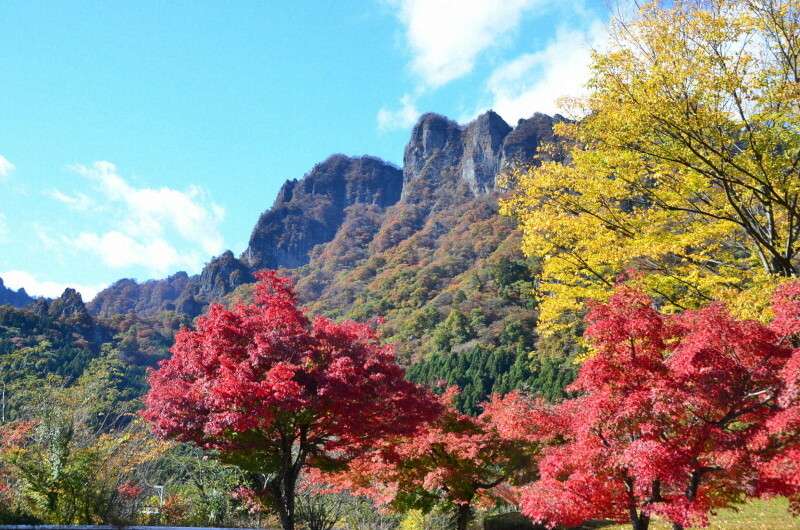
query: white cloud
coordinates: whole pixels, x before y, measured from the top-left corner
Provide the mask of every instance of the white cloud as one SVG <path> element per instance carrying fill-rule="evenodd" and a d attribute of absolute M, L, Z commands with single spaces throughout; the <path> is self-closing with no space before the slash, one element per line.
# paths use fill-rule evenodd
<path fill-rule="evenodd" d="M 490 107 L 501 115 L 507 121 L 512 124 L 521 118 L 527 118 L 535 111 L 553 114 L 564 111 L 558 106 L 558 100 L 563 97 L 579 97 L 586 94 L 586 85 L 590 77 L 591 50 L 601 45 L 607 38 L 603 23 L 599 20 L 595 20 L 587 31 L 559 29 L 554 40 L 542 51 L 522 55 L 498 67 L 491 76 L 486 85 L 491 97 Z M 481 108 L 475 114 L 482 112 L 485 108 Z"/>
<path fill-rule="evenodd" d="M 122 178 L 113 164 L 106 162 L 96 162 L 90 167 L 79 165 L 72 169 L 92 180 L 101 196 L 100 200 L 94 200 L 81 193 L 70 196 L 56 191 L 51 196 L 74 207 L 94 205 L 102 210 L 112 228 L 102 233 L 82 232 L 69 242 L 75 247 L 96 253 L 108 267 L 119 268 L 141 265 L 154 273 L 163 274 L 179 266 L 196 271 L 212 255 L 218 254 L 224 248 L 219 226 L 225 214 L 223 208 L 214 203 L 202 188 L 194 185 L 184 192 L 168 188 L 136 188 Z"/>
<path fill-rule="evenodd" d="M 91 251 L 99 255 L 105 264 L 113 268 L 123 268 L 133 266 L 141 266 L 161 274 L 166 273 L 176 266 L 184 265 L 191 266 L 195 265 L 196 259 L 196 253 L 190 256 L 180 256 L 176 248 L 162 238 L 150 238 L 142 241 L 138 241 L 127 235 L 117 231 L 109 231 L 102 235 L 83 232 L 72 243 L 78 248 Z"/>
<path fill-rule="evenodd" d="M 52 281 L 43 281 L 39 280 L 28 272 L 17 270 L 10 271 L 0 272 L 0 276 L 6 286 L 12 289 L 17 290 L 24 287 L 26 292 L 30 295 L 35 296 L 42 296 L 50 298 L 56 298 L 61 296 L 67 287 L 71 287 L 81 293 L 84 302 L 88 302 L 101 290 L 106 286 L 98 285 L 90 286 L 71 283 L 63 284 Z"/>
<path fill-rule="evenodd" d="M 12 172 L 16 169 L 16 166 L 7 159 L 4 156 L 0 155 L 0 181 L 4 180 L 10 176 Z"/>
<path fill-rule="evenodd" d="M 411 127 L 416 121 L 421 114 L 416 107 L 415 102 L 411 95 L 405 94 L 400 101 L 402 108 L 395 110 L 389 110 L 384 107 L 377 114 L 378 125 L 380 130 L 385 131 L 396 129 L 403 129 Z"/>
<path fill-rule="evenodd" d="M 389 3 L 398 9 L 398 18 L 405 27 L 407 40 L 412 52 L 411 70 L 422 79 L 426 88 L 436 88 L 471 72 L 480 53 L 499 44 L 507 33 L 517 28 L 524 13 L 545 4 L 545 0 L 394 0 Z"/>
<path fill-rule="evenodd" d="M 74 196 L 69 196 L 56 189 L 45 191 L 45 194 L 58 201 L 67 204 L 72 209 L 79 211 L 85 211 L 94 206 L 93 201 L 85 194 L 77 191 Z"/>
<path fill-rule="evenodd" d="M 37 246 L 45 251 L 52 256 L 58 255 L 63 252 L 63 236 L 59 235 L 58 231 L 61 227 L 56 228 L 34 221 L 31 225 L 38 239 Z"/>

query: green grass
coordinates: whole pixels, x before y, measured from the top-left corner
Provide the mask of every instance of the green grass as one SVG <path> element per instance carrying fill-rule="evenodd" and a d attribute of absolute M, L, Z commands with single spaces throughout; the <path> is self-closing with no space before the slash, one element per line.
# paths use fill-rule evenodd
<path fill-rule="evenodd" d="M 788 512 L 788 500 L 780 498 L 768 502 L 762 501 L 750 502 L 739 506 L 737 511 L 731 510 L 720 511 L 716 516 L 711 517 L 711 524 L 709 528 L 723 530 L 800 530 L 800 518 L 794 518 Z M 650 526 L 650 530 L 663 530 L 670 529 L 671 525 L 663 521 L 653 521 Z M 630 528 L 630 525 L 615 525 L 610 528 Z"/>
<path fill-rule="evenodd" d="M 788 512 L 788 499 L 780 498 L 768 502 L 762 501 L 749 502 L 739 506 L 737 510 L 725 510 L 710 518 L 711 525 L 707 528 L 723 530 L 800 530 L 800 518 L 793 518 Z M 493 523 L 485 527 L 494 530 L 532 530 L 534 527 L 529 520 L 516 513 L 492 517 Z M 588 530 L 601 529 L 605 530 L 631 528 L 630 524 L 617 525 L 611 522 L 603 521 L 592 521 L 571 530 Z M 651 522 L 650 530 L 671 530 L 671 524 L 661 520 L 655 519 Z M 562 526 L 557 528 L 564 530 Z"/>

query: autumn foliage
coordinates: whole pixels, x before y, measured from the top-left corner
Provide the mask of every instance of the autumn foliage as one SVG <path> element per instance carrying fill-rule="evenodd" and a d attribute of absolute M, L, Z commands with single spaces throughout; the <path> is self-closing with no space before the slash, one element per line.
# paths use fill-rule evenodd
<path fill-rule="evenodd" d="M 630 267 L 648 273 L 643 283 L 675 310 L 700 307 L 710 300 L 731 300 L 730 309 L 751 317 L 764 307 L 777 278 L 798 276 L 800 180 L 797 176 L 800 125 L 797 53 L 800 48 L 800 2 L 796 0 L 654 0 L 646 2 L 614 2 L 622 11 L 610 21 L 608 43 L 594 54 L 589 94 L 568 109 L 577 121 L 557 125 L 556 133 L 567 140 L 552 149 L 568 151 L 564 161 L 549 161 L 553 153 L 544 153 L 542 164 L 512 174 L 515 196 L 504 204 L 504 212 L 518 216 L 524 234 L 523 249 L 530 255 L 544 258 L 540 292 L 554 295 L 542 297 L 540 329 L 552 330 L 569 321 L 566 315 L 580 313 L 588 299 L 606 300 L 618 274 Z"/>
<path fill-rule="evenodd" d="M 185 329 L 177 335 L 172 357 L 150 375 L 151 392 L 146 396 L 144 416 L 153 422 L 157 434 L 219 451 L 222 460 L 265 478 L 256 493 L 276 506 L 284 528 L 294 527 L 294 493 L 300 471 L 306 466 L 326 468 L 344 464 L 372 447 L 381 437 L 411 434 L 421 422 L 434 417 L 440 410 L 437 402 L 415 385 L 403 379 L 404 371 L 396 364 L 390 347 L 381 345 L 373 328 L 347 320 L 340 325 L 322 317 L 311 322 L 298 307 L 290 282 L 273 272 L 261 272 L 253 305 L 237 304 L 232 310 L 213 304 L 207 317 L 199 317 L 196 331 Z"/>
<path fill-rule="evenodd" d="M 582 365 L 577 381 L 568 388 L 581 395 L 552 408 L 549 413 L 533 411 L 518 427 L 550 444 L 539 465 L 540 479 L 523 489 L 523 513 L 538 521 L 574 525 L 588 519 L 630 520 L 635 529 L 646 529 L 653 514 L 673 522 L 675 528 L 708 525 L 708 513 L 752 497 L 789 496 L 793 512 L 800 512 L 800 350 L 796 349 L 800 327 L 800 282 L 787 283 L 774 294 L 772 308 L 776 316 L 769 327 L 752 320 L 736 321 L 720 304 L 671 316 L 656 311 L 650 298 L 630 286 L 620 286 L 607 304 L 593 305 L 586 334 L 597 352 Z"/>
<path fill-rule="evenodd" d="M 524 435 L 518 436 L 501 431 L 498 427 L 510 409 L 488 405 L 486 411 L 476 418 L 459 413 L 452 404 L 458 390 L 452 386 L 440 399 L 445 410 L 436 420 L 422 425 L 410 436 L 387 438 L 380 445 L 379 450 L 355 461 L 347 472 L 326 479 L 340 488 L 346 488 L 353 493 L 365 495 L 395 510 L 419 509 L 428 512 L 435 506 L 454 512 L 458 529 L 464 529 L 470 519 L 471 509 L 474 504 L 489 506 L 499 500 L 513 502 L 517 500 L 507 484 L 531 478 L 531 464 L 541 445 Z"/>

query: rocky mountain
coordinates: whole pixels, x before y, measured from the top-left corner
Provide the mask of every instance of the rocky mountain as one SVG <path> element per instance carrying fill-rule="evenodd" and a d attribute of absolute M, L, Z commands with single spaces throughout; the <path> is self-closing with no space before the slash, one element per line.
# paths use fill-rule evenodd
<path fill-rule="evenodd" d="M 60 318 L 73 317 L 82 318 L 88 315 L 85 305 L 80 294 L 74 288 L 66 288 L 62 295 L 50 303 L 47 311 L 47 315 L 54 318 Z"/>
<path fill-rule="evenodd" d="M 553 124 L 564 119 L 560 116 L 552 117 L 538 113 L 526 120 L 520 120 L 515 128 L 510 127 L 499 115 L 490 110 L 464 127 L 442 116 L 430 113 L 423 115 L 413 129 L 411 139 L 404 152 L 404 197 L 409 183 L 421 180 L 437 181 L 445 174 L 456 177 L 468 184 L 473 196 L 489 193 L 495 189 L 496 177 L 515 163 L 531 163 L 539 146 L 544 142 L 554 142 Z"/>
<path fill-rule="evenodd" d="M 200 275 L 191 277 L 181 272 L 166 279 L 141 283 L 128 279 L 120 280 L 100 293 L 87 306 L 92 315 L 104 317 L 130 313 L 145 317 L 157 315 L 162 311 L 175 311 L 192 317 L 201 313 L 207 304 L 252 281 L 252 272 L 262 268 L 296 269 L 309 264 L 324 244 L 331 244 L 337 239 L 357 239 L 363 243 L 359 250 L 351 248 L 351 254 L 336 255 L 335 261 L 353 263 L 369 254 L 391 248 L 423 229 L 431 214 L 453 208 L 494 192 L 497 175 L 515 163 L 530 163 L 541 142 L 553 141 L 552 124 L 564 118 L 537 114 L 512 128 L 496 113 L 488 111 L 469 124 L 461 125 L 440 115 L 430 113 L 421 116 L 405 149 L 402 170 L 373 156 L 353 157 L 334 155 L 317 165 L 303 177 L 286 181 L 271 207 L 262 214 L 255 225 L 247 248 L 238 259 L 229 251 L 211 260 Z"/>
<path fill-rule="evenodd" d="M 541 113 L 537 113 L 528 119 L 521 119 L 503 140 L 502 152 L 500 158 L 500 167 L 502 172 L 517 164 L 527 165 L 536 155 L 538 147 L 543 144 L 550 144 L 559 145 L 553 130 L 553 125 L 558 122 L 562 122 L 566 120 L 558 114 L 554 118 Z M 540 155 L 543 158 L 550 158 L 550 155 Z"/>
<path fill-rule="evenodd" d="M 436 182 L 445 174 L 452 174 L 467 183 L 473 195 L 484 194 L 494 189 L 495 176 L 500 172 L 504 138 L 512 131 L 511 127 L 496 113 L 489 111 L 466 126 L 462 126 L 442 116 L 434 114 L 426 114 L 421 117 L 412 132 L 411 139 L 404 152 L 404 185 L 421 180 Z"/>
<path fill-rule="evenodd" d="M 35 299 L 27 294 L 23 287 L 16 291 L 5 286 L 1 277 L 0 279 L 0 305 L 8 304 L 14 307 L 20 308 L 32 303 Z"/>
<path fill-rule="evenodd" d="M 382 331 L 387 341 L 395 344 L 396 353 L 412 379 L 423 384 L 443 380 L 462 389 L 456 402 L 462 410 L 474 413 L 489 394 L 525 387 L 550 398 L 560 396 L 564 386 L 575 375 L 571 360 L 580 350 L 571 332 L 543 341 L 533 333 L 537 316 L 535 290 L 539 261 L 525 258 L 520 251 L 520 235 L 513 220 L 499 216 L 497 176 L 512 164 L 536 163 L 532 157 L 522 158 L 527 153 L 534 153 L 540 143 L 553 140 L 553 119 L 539 114 L 512 129 L 496 114 L 490 111 L 464 127 L 439 115 L 422 115 L 405 150 L 402 199 L 386 208 L 355 204 L 349 208 L 344 222 L 331 241 L 314 247 L 307 265 L 283 271 L 293 277 L 300 298 L 313 312 L 334 318 L 383 319 Z"/>
<path fill-rule="evenodd" d="M 353 158 L 335 154 L 316 166 L 301 180 L 290 180 L 283 185 L 273 206 L 260 217 L 252 233 L 249 244 L 241 258 L 248 266 L 254 269 L 296 268 L 309 262 L 308 254 L 316 245 L 331 241 L 344 221 L 346 208 L 355 204 L 363 204 L 387 207 L 397 202 L 401 196 L 403 171 L 379 159 L 370 157 Z"/>
<path fill-rule="evenodd" d="M 131 368 L 130 375 L 141 387 L 144 368 L 167 356 L 174 332 L 204 311 L 210 301 L 228 302 L 251 297 L 255 269 L 276 268 L 293 279 L 301 302 L 314 314 L 360 320 L 383 319 L 381 330 L 386 340 L 395 343 L 398 359 L 409 368 L 409 378 L 424 384 L 442 380 L 463 390 L 456 403 L 462 410 L 475 413 L 488 395 L 523 387 L 547 397 L 557 397 L 576 371 L 571 359 L 580 352 L 572 332 L 542 341 L 534 332 L 537 317 L 536 284 L 539 262 L 520 253 L 520 235 L 513 220 L 498 215 L 498 176 L 513 165 L 537 163 L 534 154 L 543 142 L 557 142 L 552 125 L 563 118 L 536 114 L 512 127 L 491 110 L 465 126 L 436 114 L 421 115 L 404 152 L 403 169 L 373 157 L 330 156 L 301 178 L 286 181 L 273 204 L 257 221 L 246 250 L 239 258 L 229 251 L 211 259 L 199 275 L 191 276 L 182 271 L 167 278 L 139 283 L 131 279 L 119 280 L 86 305 L 72 289 L 54 301 L 38 300 L 22 313 L 6 313 L 7 320 L 22 319 L 39 326 L 39 321 L 58 323 L 65 352 L 80 351 L 81 362 L 63 373 L 78 373 L 93 358 L 107 350 Z M 2 347 L 10 351 L 23 338 L 10 323 Z M 43 354 L 49 355 L 49 347 L 41 343 Z"/>

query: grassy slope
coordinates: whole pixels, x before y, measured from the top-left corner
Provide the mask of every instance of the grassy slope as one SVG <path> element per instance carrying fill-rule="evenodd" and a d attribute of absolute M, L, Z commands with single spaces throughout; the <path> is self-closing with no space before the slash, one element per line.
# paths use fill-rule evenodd
<path fill-rule="evenodd" d="M 768 502 L 762 501 L 755 501 L 741 505 L 738 511 L 730 510 L 723 511 L 711 518 L 711 524 L 710 528 L 722 530 L 795 530 L 800 529 L 800 518 L 794 518 L 788 512 L 788 501 L 782 497 Z M 650 525 L 651 530 L 665 530 L 670 529 L 671 525 L 663 521 L 655 521 Z M 630 528 L 630 525 L 611 525 L 615 528 Z M 597 528 L 597 526 L 586 526 L 586 528 Z"/>

